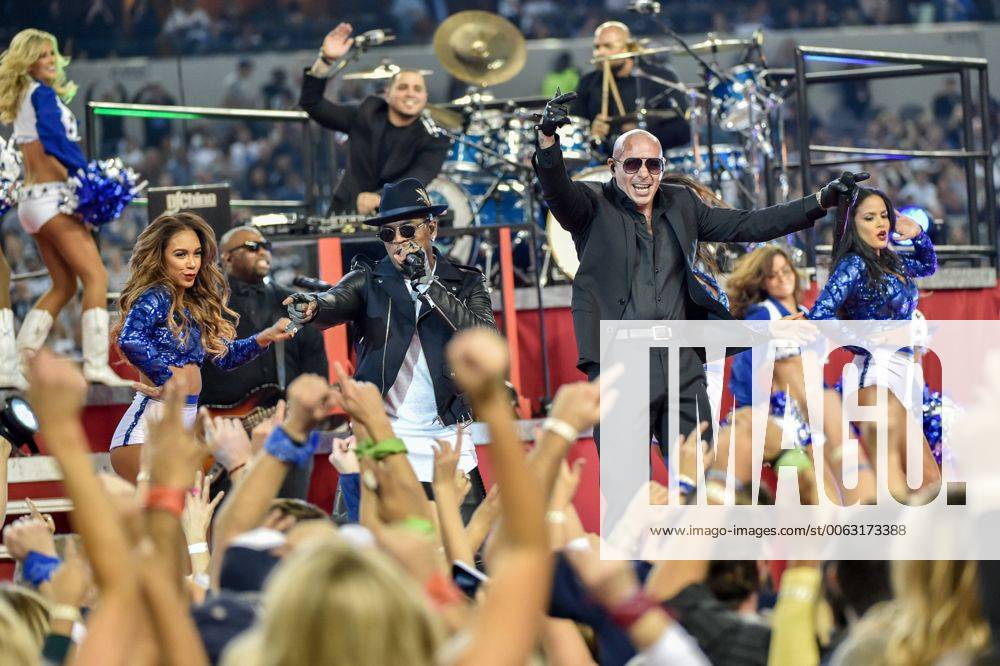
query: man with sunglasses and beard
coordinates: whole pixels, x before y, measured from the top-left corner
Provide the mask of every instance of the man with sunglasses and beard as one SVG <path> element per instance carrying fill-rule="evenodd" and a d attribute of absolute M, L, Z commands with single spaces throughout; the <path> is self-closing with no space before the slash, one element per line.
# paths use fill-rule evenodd
<path fill-rule="evenodd" d="M 571 233 L 581 261 L 573 282 L 571 306 L 578 349 L 578 367 L 592 379 L 600 373 L 600 320 L 672 320 L 733 319 L 729 312 L 708 293 L 692 272 L 698 242 L 765 242 L 811 226 L 869 174 L 846 172 L 814 195 L 754 211 L 707 207 L 693 191 L 678 185 L 660 184 L 665 165 L 659 140 L 644 130 L 632 130 L 621 135 L 614 144 L 612 157 L 607 162 L 612 178 L 607 183 L 571 181 L 563 163 L 556 128 L 568 122 L 568 104 L 575 96 L 574 92 L 550 99 L 536 128 L 538 147 L 532 161 L 547 205 L 559 224 Z M 703 350 L 682 349 L 680 355 L 679 433 L 687 435 L 700 420 L 712 420 L 707 394 Z M 652 349 L 650 373 L 650 429 L 667 455 L 667 348 Z M 656 326 L 647 337 L 664 340 L 668 327 Z M 595 427 L 595 441 L 599 444 L 599 431 Z"/>
<path fill-rule="evenodd" d="M 291 339 L 272 347 L 252 361 L 230 371 L 224 371 L 207 362 L 202 368 L 202 390 L 199 400 L 201 405 L 227 406 L 236 405 L 269 392 L 281 392 L 298 376 L 308 373 L 328 377 L 328 367 L 322 334 L 316 330 L 304 330 Z M 250 335 L 260 329 L 260 322 L 273 322 L 286 314 L 283 301 L 293 293 L 268 278 L 271 268 L 271 244 L 255 229 L 244 225 L 228 230 L 219 240 L 221 265 L 231 291 L 227 305 L 239 315 L 236 329 L 239 335 Z M 311 464 L 306 467 L 292 467 L 278 496 L 306 500 L 312 468 Z M 240 465 L 241 461 L 232 461 L 232 466 Z"/>
<path fill-rule="evenodd" d="M 320 293 L 298 293 L 285 300 L 288 315 L 296 325 L 309 324 L 321 330 L 344 323 L 353 325 L 358 340 L 355 379 L 378 385 L 397 437 L 402 440 L 417 476 L 429 491 L 433 475 L 433 453 L 436 440 L 446 439 L 455 445 L 460 430 L 465 428 L 458 467 L 470 477 L 471 489 L 460 509 L 466 522 L 485 495 L 472 438 L 466 427 L 472 420 L 471 406 L 455 385 L 443 350 L 458 331 L 479 326 L 497 329 L 484 276 L 477 268 L 457 265 L 433 247 L 439 217 L 447 211 L 447 205 L 434 205 L 420 180 L 408 178 L 382 188 L 380 214 L 364 222 L 377 228 L 387 255 L 370 269 L 364 265 L 350 272 L 330 290 Z M 393 447 L 391 443 L 375 443 L 377 447 Z M 401 451 L 385 449 L 383 454 Z"/>

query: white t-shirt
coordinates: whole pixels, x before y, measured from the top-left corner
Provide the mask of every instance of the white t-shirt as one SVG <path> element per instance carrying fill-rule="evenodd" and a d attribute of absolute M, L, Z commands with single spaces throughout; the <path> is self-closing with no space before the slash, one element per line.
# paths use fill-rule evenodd
<path fill-rule="evenodd" d="M 391 419 L 395 433 L 407 446 L 409 453 L 408 457 L 420 481 L 429 482 L 433 480 L 433 460 L 435 439 L 446 439 L 454 446 L 460 425 L 445 426 L 438 415 L 433 383 L 422 347 L 413 370 L 413 375 L 402 401 L 395 410 L 395 415 Z M 459 466 L 466 473 L 477 466 L 477 456 L 470 428 L 465 427 Z M 430 285 L 418 285 L 415 293 L 411 280 L 406 280 L 408 290 L 414 302 L 416 318 L 418 322 L 422 303 L 417 297 L 428 289 Z"/>

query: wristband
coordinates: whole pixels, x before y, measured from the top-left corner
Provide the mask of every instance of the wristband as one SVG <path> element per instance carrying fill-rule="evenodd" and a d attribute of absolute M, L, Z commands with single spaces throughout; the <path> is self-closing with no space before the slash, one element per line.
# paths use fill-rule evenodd
<path fill-rule="evenodd" d="M 245 462 L 236 466 L 231 469 L 227 470 L 227 473 L 230 477 L 238 471 L 246 467 L 247 463 Z"/>
<path fill-rule="evenodd" d="M 312 458 L 319 444 L 320 439 L 319 433 L 315 431 L 311 432 L 306 442 L 300 443 L 293 440 L 283 428 L 279 426 L 272 431 L 264 445 L 265 452 L 283 462 L 304 468 Z"/>
<path fill-rule="evenodd" d="M 150 487 L 147 495 L 144 508 L 148 510 L 159 510 L 167 512 L 174 516 L 175 518 L 180 519 L 184 509 L 186 490 L 162 485 L 154 485 Z"/>
<path fill-rule="evenodd" d="M 191 555 L 204 553 L 208 553 L 208 546 L 207 542 L 199 542 L 188 545 L 188 551 Z"/>
<path fill-rule="evenodd" d="M 52 621 L 57 621 L 59 620 L 76 623 L 81 621 L 82 617 L 78 608 L 74 606 L 66 604 L 56 604 L 50 608 L 49 614 Z"/>
<path fill-rule="evenodd" d="M 564 511 L 558 510 L 549 510 L 546 514 L 546 519 L 548 523 L 556 525 L 560 525 L 565 524 L 566 520 L 566 515 Z"/>
<path fill-rule="evenodd" d="M 333 66 L 336 60 L 327 58 L 321 48 L 318 52 L 317 56 L 322 62 L 328 66 Z"/>
<path fill-rule="evenodd" d="M 615 625 L 626 631 L 651 609 L 659 608 L 659 604 L 648 595 L 640 587 L 631 598 L 607 610 L 608 614 Z"/>
<path fill-rule="evenodd" d="M 397 437 L 391 437 L 375 443 L 370 439 L 358 445 L 356 453 L 359 458 L 369 458 L 378 461 L 395 454 L 406 454 L 408 451 L 404 442 Z"/>
<path fill-rule="evenodd" d="M 434 524 L 429 520 L 415 515 L 398 522 L 397 526 L 412 532 L 425 536 L 433 536 L 435 532 Z"/>
<path fill-rule="evenodd" d="M 579 436 L 579 432 L 575 428 L 565 421 L 557 418 L 549 417 L 542 422 L 542 431 L 549 431 L 571 443 L 576 442 Z"/>
<path fill-rule="evenodd" d="M 150 480 L 151 476 L 149 471 L 139 471 L 136 476 L 136 484 L 140 483 L 145 482 Z"/>
<path fill-rule="evenodd" d="M 693 479 L 685 475 L 678 475 L 676 479 L 677 482 L 682 495 L 687 495 L 695 491 L 696 487 Z"/>
<path fill-rule="evenodd" d="M 440 571 L 433 575 L 425 582 L 424 589 L 427 596 L 439 607 L 447 606 L 463 601 L 463 594 L 451 579 Z"/>
<path fill-rule="evenodd" d="M 31 550 L 28 553 L 23 562 L 24 573 L 24 577 L 32 586 L 37 587 L 41 584 L 50 580 L 56 569 L 60 566 L 61 562 L 59 558 L 47 555 Z"/>
<path fill-rule="evenodd" d="M 793 448 L 785 451 L 775 460 L 773 466 L 776 467 L 787 466 L 794 467 L 799 470 L 807 470 L 812 468 L 812 463 L 808 455 L 800 448 Z"/>

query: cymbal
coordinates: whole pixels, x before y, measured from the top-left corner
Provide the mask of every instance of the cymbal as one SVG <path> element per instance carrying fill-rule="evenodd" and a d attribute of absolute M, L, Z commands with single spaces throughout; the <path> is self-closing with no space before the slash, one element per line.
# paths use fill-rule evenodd
<path fill-rule="evenodd" d="M 372 69 L 349 73 L 341 77 L 346 80 L 379 80 L 390 79 L 404 69 L 397 65 L 389 63 L 383 63 Z M 425 76 L 433 74 L 433 70 L 413 70 Z"/>
<path fill-rule="evenodd" d="M 487 91 L 476 91 L 455 99 L 451 100 L 450 105 L 459 106 L 473 105 L 474 106 L 491 103 L 496 99 L 493 94 Z"/>
<path fill-rule="evenodd" d="M 752 44 L 752 40 L 742 39 L 723 39 L 712 38 L 691 45 L 691 50 L 700 55 L 707 55 L 744 49 Z M 688 53 L 679 46 L 675 46 L 673 52 L 679 55 L 687 55 Z"/>
<path fill-rule="evenodd" d="M 428 104 L 426 108 L 434 123 L 446 129 L 453 131 L 460 131 L 463 127 L 463 119 L 462 114 L 450 109 L 440 106 Z"/>
<path fill-rule="evenodd" d="M 525 39 L 514 25 L 499 15 L 483 11 L 469 10 L 456 13 L 447 18 L 435 31 L 433 43 L 435 53 L 446 70 L 460 80 L 483 87 L 506 82 L 518 74 L 524 66 L 526 59 Z"/>

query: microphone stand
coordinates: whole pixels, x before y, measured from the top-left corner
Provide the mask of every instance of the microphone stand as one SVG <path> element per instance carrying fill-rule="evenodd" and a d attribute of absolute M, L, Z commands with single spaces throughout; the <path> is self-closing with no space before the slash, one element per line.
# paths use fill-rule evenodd
<path fill-rule="evenodd" d="M 658 25 L 665 34 L 679 44 L 683 50 L 701 66 L 706 86 L 706 91 L 709 91 L 709 82 L 711 77 L 731 83 L 736 83 L 726 74 L 721 73 L 691 48 L 689 44 L 664 21 L 660 18 L 658 9 L 650 13 L 651 20 Z M 713 126 L 715 119 L 715 108 L 710 95 L 707 95 L 708 103 L 707 144 L 710 176 L 713 189 L 717 191 L 721 189 L 720 175 L 715 163 L 713 145 Z"/>

